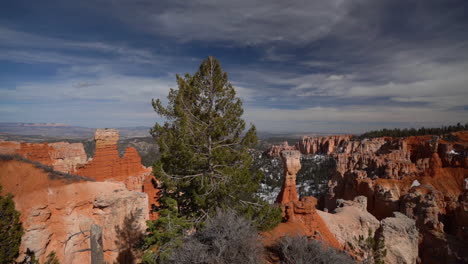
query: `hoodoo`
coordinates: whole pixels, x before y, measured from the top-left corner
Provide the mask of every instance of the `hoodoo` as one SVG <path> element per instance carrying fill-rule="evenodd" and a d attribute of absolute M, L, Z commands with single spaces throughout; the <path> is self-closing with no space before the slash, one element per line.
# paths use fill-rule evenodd
<path fill-rule="evenodd" d="M 120 157 L 118 151 L 119 132 L 115 129 L 97 129 L 95 133 L 95 141 L 96 145 L 95 154 L 92 160 L 76 169 L 76 174 L 90 177 L 99 181 L 113 181 L 124 182 L 128 189 L 141 191 L 144 180 L 151 172 L 151 168 L 146 168 L 141 163 L 141 159 L 135 148 L 131 147 L 127 148 L 123 157 Z"/>
<path fill-rule="evenodd" d="M 286 204 L 292 201 L 298 201 L 298 195 L 296 187 L 296 176 L 297 172 L 301 169 L 300 157 L 301 155 L 299 151 L 293 150 L 284 150 L 280 152 L 283 163 L 284 169 L 284 180 L 282 188 L 277 198 L 276 203 L 282 204 Z"/>
<path fill-rule="evenodd" d="M 296 187 L 296 173 L 301 169 L 300 159 L 301 153 L 296 150 L 282 150 L 281 156 L 284 166 L 284 181 L 280 192 L 276 201 L 282 208 L 284 222 L 277 226 L 274 230 L 270 232 L 271 235 L 270 240 L 275 240 L 280 237 L 287 235 L 293 236 L 298 235 L 306 235 L 322 241 L 331 246 L 341 249 L 342 245 L 336 240 L 335 236 L 331 233 L 318 213 L 316 209 L 317 201 L 315 197 L 304 197 L 299 199 Z"/>

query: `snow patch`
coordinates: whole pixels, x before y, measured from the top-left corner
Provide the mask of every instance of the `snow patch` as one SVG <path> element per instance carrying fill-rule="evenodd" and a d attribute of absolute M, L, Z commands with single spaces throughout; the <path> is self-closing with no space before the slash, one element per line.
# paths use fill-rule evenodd
<path fill-rule="evenodd" d="M 460 154 L 452 149 L 452 150 L 446 153 L 454 155 L 458 155 Z"/>
<path fill-rule="evenodd" d="M 419 181 L 418 180 L 414 180 L 411 186 L 411 188 L 414 187 L 420 186 L 421 185 Z"/>

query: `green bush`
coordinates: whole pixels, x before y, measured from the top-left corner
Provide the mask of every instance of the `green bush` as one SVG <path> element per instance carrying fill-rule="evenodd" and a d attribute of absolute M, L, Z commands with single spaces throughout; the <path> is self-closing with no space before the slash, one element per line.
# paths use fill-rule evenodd
<path fill-rule="evenodd" d="M 1 195 L 2 190 L 2 186 L 0 186 L 0 263 L 13 263 L 18 256 L 19 252 L 19 248 L 21 243 L 21 238 L 24 233 L 22 225 L 20 221 L 20 213 L 15 210 L 15 206 L 12 194 Z"/>

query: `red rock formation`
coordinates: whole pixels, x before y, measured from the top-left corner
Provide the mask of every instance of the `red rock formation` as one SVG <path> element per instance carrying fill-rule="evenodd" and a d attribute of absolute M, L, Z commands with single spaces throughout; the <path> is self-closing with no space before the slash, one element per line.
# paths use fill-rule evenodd
<path fill-rule="evenodd" d="M 122 159 L 118 153 L 118 146 L 119 134 L 116 129 L 96 129 L 95 136 L 96 147 L 94 156 L 92 160 L 85 164 L 77 167 L 76 174 L 93 178 L 99 181 L 107 181 L 124 182 L 128 190 L 133 190 L 147 193 L 149 197 L 148 203 L 148 207 L 152 221 L 157 218 L 157 214 L 152 212 L 152 208 L 157 202 L 157 185 L 152 174 L 152 169 L 144 167 L 141 163 L 141 158 L 135 148 L 131 147 L 127 148 Z"/>
<path fill-rule="evenodd" d="M 60 263 L 90 263 L 90 251 L 80 251 L 89 248 L 89 228 L 91 224 L 100 225 L 103 229 L 103 239 L 105 262 L 112 263 L 118 261 L 119 254 L 126 250 L 126 234 L 130 233 L 134 234 L 145 230 L 145 222 L 148 218 L 147 207 L 148 199 L 145 193 L 126 190 L 124 183 L 98 182 L 83 181 L 69 184 L 65 181 L 51 179 L 47 173 L 31 164 L 13 160 L 8 161 L 0 161 L 0 183 L 3 187 L 3 192 L 13 194 L 16 207 L 21 213 L 21 219 L 25 232 L 21 244 L 20 253 L 22 258 L 27 248 L 33 251 L 42 264 L 50 251 L 55 251 Z"/>
<path fill-rule="evenodd" d="M 266 155 L 270 157 L 276 157 L 280 156 L 282 151 L 285 150 L 297 150 L 295 146 L 289 146 L 287 141 L 285 141 L 280 145 L 273 145 L 268 149 L 265 152 Z"/>
<path fill-rule="evenodd" d="M 80 164 L 86 163 L 87 159 L 82 143 L 69 143 L 65 142 L 49 143 L 22 143 L 11 141 L 0 142 L 0 154 L 18 154 L 30 160 L 39 162 L 46 165 L 52 166 L 54 170 L 69 173 L 73 173 L 77 165 Z"/>
<path fill-rule="evenodd" d="M 352 135 L 332 135 L 334 136 L 316 137 L 310 137 L 306 136 L 301 139 L 295 146 L 289 146 L 287 140 L 280 145 L 273 145 L 268 149 L 264 152 L 270 157 L 276 157 L 280 156 L 281 151 L 286 150 L 299 150 L 302 154 L 306 155 L 311 154 L 330 154 L 336 152 L 341 152 L 345 151 L 344 147 L 348 147 L 347 143 L 355 136 Z M 351 152 L 353 149 L 346 149 L 347 153 Z"/>
<path fill-rule="evenodd" d="M 394 211 L 401 211 L 414 220 L 421 231 L 421 257 L 424 263 L 436 263 L 429 260 L 438 258 L 438 261 L 467 261 L 468 251 L 463 249 L 458 241 L 466 238 L 465 228 L 460 227 L 466 223 L 466 208 L 464 202 L 464 186 L 468 176 L 468 131 L 462 131 L 446 136 L 423 136 L 393 139 L 389 137 L 359 140 L 348 137 L 305 138 L 295 146 L 304 154 L 326 154 L 335 158 L 337 165 L 336 171 L 329 182 L 329 190 L 325 199 L 325 206 L 330 210 L 334 210 L 337 199 L 351 200 L 360 195 L 364 195 L 368 200 L 367 210 L 379 219 L 392 216 Z M 441 250 L 423 250 L 432 247 L 437 247 Z M 455 234 L 459 240 L 450 236 Z"/>
<path fill-rule="evenodd" d="M 143 189 L 143 183 L 146 177 L 150 177 L 151 172 L 151 168 L 144 167 L 141 163 L 141 159 L 135 148 L 131 147 L 127 148 L 123 157 L 121 159 L 118 153 L 118 146 L 117 144 L 119 137 L 118 131 L 114 129 L 97 129 L 95 135 L 96 148 L 94 158 L 87 163 L 77 167 L 76 174 L 90 177 L 99 181 L 109 181 L 124 182 L 128 189 L 142 191 Z"/>
<path fill-rule="evenodd" d="M 66 263 L 82 263 L 83 258 L 79 257 L 74 260 L 69 260 L 68 250 L 82 248 L 87 244 L 56 245 L 51 236 L 62 238 L 65 234 L 60 233 L 59 229 L 70 230 L 76 230 L 77 224 L 73 225 L 68 213 L 63 214 L 64 211 L 50 210 L 49 199 L 58 199 L 57 196 L 51 196 L 52 188 L 58 188 L 57 192 L 63 189 L 76 191 L 73 195 L 68 193 L 64 194 L 60 198 L 63 203 L 68 203 L 63 207 L 73 213 L 75 207 L 86 208 L 82 215 L 72 217 L 76 219 L 92 218 L 94 222 L 103 224 L 109 220 L 110 226 L 106 229 L 107 243 L 105 255 L 112 255 L 115 261 L 116 254 L 115 244 L 116 236 L 115 231 L 109 230 L 122 221 L 125 216 L 134 206 L 124 205 L 128 203 L 125 199 L 134 199 L 139 207 L 143 199 L 146 205 L 143 211 L 138 213 L 138 219 L 157 219 L 157 214 L 152 212 L 153 205 L 157 205 L 157 183 L 151 173 L 151 169 L 142 166 L 140 157 L 135 148 L 129 147 L 122 158 L 118 154 L 117 144 L 119 136 L 117 130 L 109 129 L 97 129 L 95 137 L 96 145 L 95 156 L 87 163 L 83 145 L 79 143 L 70 144 L 65 142 L 36 144 L 12 142 L 0 142 L 0 154 L 18 154 L 30 160 L 39 162 L 51 166 L 58 171 L 76 174 L 100 181 L 111 181 L 116 183 L 85 184 L 93 186 L 78 187 L 78 182 L 65 186 L 63 181 L 49 179 L 44 172 L 38 175 L 37 170 L 29 170 L 28 174 L 14 169 L 0 168 L 1 172 L 7 172 L 15 177 L 8 179 L 5 175 L 0 181 L 5 191 L 14 193 L 17 197 L 15 201 L 21 209 L 22 215 L 39 214 L 45 216 L 37 218 L 31 218 L 33 222 L 29 223 L 32 227 L 28 229 L 25 236 L 26 246 L 38 252 L 41 257 L 48 248 L 65 247 L 63 255 Z M 93 195 L 107 195 L 112 202 L 101 210 L 93 209 Z M 67 226 L 54 225 L 50 221 L 66 222 Z M 31 213 L 28 208 L 40 208 Z M 39 221 L 41 227 L 37 229 L 35 221 Z M 37 199 L 32 198 L 31 193 L 37 194 Z M 42 208 L 49 208 L 43 213 Z M 120 193 L 112 196 L 112 192 Z M 114 197 L 118 202 L 113 202 Z M 126 192 L 120 192 L 120 188 Z M 23 220 L 29 222 L 29 218 Z M 31 166 L 27 163 L 25 167 Z"/>
<path fill-rule="evenodd" d="M 96 148 L 94 157 L 88 162 L 82 143 L 69 143 L 65 142 L 51 143 L 36 143 L 0 142 L 0 154 L 18 154 L 28 159 L 42 163 L 42 164 L 52 166 L 55 170 L 67 173 L 71 173 L 93 178 L 99 181 L 109 181 L 124 182 L 128 189 L 142 191 L 145 178 L 150 177 L 151 172 L 151 168 L 144 167 L 141 163 L 141 159 L 136 149 L 132 147 L 128 147 L 125 152 L 124 156 L 120 158 L 117 144 L 119 137 L 118 131 L 114 129 L 97 129 L 95 135 Z"/>
<path fill-rule="evenodd" d="M 158 184 L 156 179 L 150 175 L 149 177 L 146 177 L 143 183 L 143 189 L 142 191 L 146 193 L 148 196 L 148 202 L 149 216 L 150 220 L 156 220 L 158 217 L 158 213 L 152 210 L 155 208 L 160 205 L 159 204 L 158 200 L 159 196 L 159 193 Z"/>
<path fill-rule="evenodd" d="M 316 153 L 325 154 L 330 154 L 336 152 L 342 152 L 347 142 L 348 142 L 355 136 L 351 135 L 333 135 L 335 136 L 315 137 L 303 137 L 301 141 L 296 144 L 296 149 L 300 150 L 301 154 L 318 154 Z"/>
<path fill-rule="evenodd" d="M 462 131 L 443 136 L 419 136 L 404 138 L 395 138 L 387 137 L 359 140 L 351 136 L 305 137 L 294 146 L 304 154 L 325 154 L 334 158 L 337 164 L 336 171 L 331 177 L 324 204 L 327 209 L 331 211 L 336 208 L 336 200 L 341 199 L 352 200 L 356 197 L 362 195 L 368 198 L 367 210 L 379 219 L 391 217 L 395 211 L 401 211 L 414 220 L 421 231 L 420 257 L 423 263 L 468 261 L 468 248 L 459 242 L 467 239 L 467 213 L 465 184 L 468 179 L 468 131 Z M 276 146 L 271 153 L 275 156 L 284 146 Z M 427 250 L 435 247 L 439 250 Z"/>
<path fill-rule="evenodd" d="M 296 176 L 297 172 L 301 169 L 300 156 L 300 152 L 293 150 L 284 150 L 280 152 L 283 163 L 284 171 L 284 180 L 282 188 L 275 202 L 281 204 L 286 204 L 291 201 L 298 201 L 298 195 L 296 187 Z"/>
<path fill-rule="evenodd" d="M 341 244 L 337 241 L 333 234 L 330 232 L 322 219 L 318 214 L 316 209 L 317 201 L 315 197 L 304 197 L 299 200 L 296 188 L 296 173 L 301 169 L 300 160 L 300 155 L 299 151 L 291 150 L 282 150 L 281 155 L 284 165 L 285 177 L 281 192 L 278 196 L 277 201 L 281 206 L 285 222 L 280 224 L 273 230 L 265 235 L 270 243 L 283 236 L 288 235 L 303 235 L 310 236 L 316 239 L 323 241 L 329 245 L 341 249 Z"/>

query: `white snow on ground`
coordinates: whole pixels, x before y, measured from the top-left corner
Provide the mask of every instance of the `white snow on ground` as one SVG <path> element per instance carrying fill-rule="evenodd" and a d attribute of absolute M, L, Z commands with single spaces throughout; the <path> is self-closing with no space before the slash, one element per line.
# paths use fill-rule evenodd
<path fill-rule="evenodd" d="M 420 186 L 421 185 L 418 180 L 414 180 L 411 186 L 411 188 L 414 187 Z"/>
<path fill-rule="evenodd" d="M 274 188 L 271 192 L 265 191 L 269 189 L 267 185 L 262 183 L 261 185 L 261 189 L 264 190 L 258 194 L 260 198 L 272 204 L 274 203 L 280 191 L 280 188 Z"/>
<path fill-rule="evenodd" d="M 458 155 L 460 154 L 452 149 L 452 150 L 446 153 L 454 155 Z"/>

